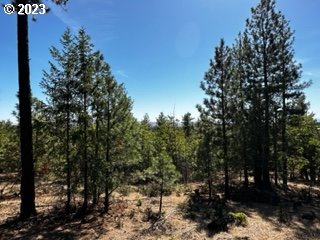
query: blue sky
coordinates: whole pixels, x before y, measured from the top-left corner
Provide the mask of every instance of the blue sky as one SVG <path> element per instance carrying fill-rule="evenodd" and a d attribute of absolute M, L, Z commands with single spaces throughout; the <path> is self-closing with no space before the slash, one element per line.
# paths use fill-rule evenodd
<path fill-rule="evenodd" d="M 105 56 L 106 61 L 111 65 L 112 71 L 118 81 L 125 84 L 128 94 L 134 101 L 133 113 L 139 120 L 147 112 L 153 121 L 162 110 L 165 114 L 172 114 L 174 109 L 177 119 L 189 111 L 194 116 L 198 115 L 195 105 L 202 102 L 204 96 L 199 87 L 200 82 L 203 78 L 204 72 L 208 69 L 209 59 L 213 57 L 213 49 L 218 43 L 220 38 L 224 37 L 228 44 L 232 44 L 238 32 L 244 29 L 246 18 L 250 17 L 250 8 L 257 5 L 258 0 L 103 0 L 69 0 L 65 11 L 60 7 L 52 6 L 52 11 L 46 15 L 39 15 L 36 22 L 29 21 L 29 34 L 32 94 L 41 99 L 45 99 L 39 86 L 43 69 L 48 69 L 49 51 L 50 46 L 60 47 L 58 40 L 68 25 L 75 32 L 82 26 L 86 28 L 97 50 L 101 50 Z M 296 59 L 303 64 L 303 79 L 313 79 L 313 85 L 306 91 L 307 99 L 311 104 L 311 110 L 320 119 L 319 89 L 320 85 L 320 46 L 319 42 L 320 34 L 320 1 L 312 0 L 277 0 L 277 6 L 291 23 L 291 27 L 295 30 L 295 43 Z M 2 31 L 0 38 L 1 53 L 0 58 L 0 119 L 13 119 L 11 113 L 16 103 L 17 81 L 16 20 L 16 15 L 6 15 L 1 8 L 0 17 L 0 27 Z M 52 5 L 47 1 L 43 1 L 47 6 Z M 2 0 L 8 4 L 8 0 Z"/>

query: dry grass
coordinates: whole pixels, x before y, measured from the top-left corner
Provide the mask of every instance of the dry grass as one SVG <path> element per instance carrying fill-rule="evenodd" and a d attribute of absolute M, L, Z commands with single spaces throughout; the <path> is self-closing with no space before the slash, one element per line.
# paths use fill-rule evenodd
<path fill-rule="evenodd" d="M 155 213 L 158 209 L 158 198 L 148 198 L 136 192 L 132 192 L 126 197 L 118 193 L 114 194 L 108 216 L 103 214 L 99 210 L 103 206 L 98 206 L 94 209 L 90 209 L 86 217 L 80 218 L 73 214 L 67 216 L 61 211 L 63 199 L 56 194 L 58 190 L 51 184 L 43 184 L 37 188 L 37 206 L 38 216 L 26 222 L 19 222 L 15 220 L 19 210 L 19 197 L 13 193 L 18 193 L 18 185 L 13 186 L 10 190 L 4 193 L 4 197 L 0 201 L 0 239 L 80 239 L 137 240 L 144 239 L 148 240 L 163 239 L 173 240 L 178 239 L 192 240 L 205 239 L 218 239 L 222 240 L 235 239 L 252 239 L 256 240 L 273 239 L 281 240 L 288 239 L 320 239 L 320 223 L 319 218 L 311 221 L 301 219 L 301 214 L 307 211 L 314 211 L 320 217 L 320 211 L 318 201 L 311 204 L 304 204 L 297 210 L 293 212 L 290 207 L 286 208 L 292 219 L 286 224 L 281 224 L 278 220 L 279 207 L 258 203 L 242 204 L 228 200 L 227 204 L 230 209 L 246 213 L 248 217 L 248 227 L 232 226 L 229 231 L 211 235 L 203 226 L 202 222 L 185 218 L 177 206 L 185 202 L 188 196 L 184 194 L 173 194 L 163 198 L 165 215 L 161 222 L 155 224 L 144 220 L 146 208 L 151 208 Z M 289 186 L 297 192 L 302 188 L 308 188 L 303 183 Z M 318 188 L 311 189 L 315 194 L 319 192 Z M 4 182 L 0 183 L 0 190 Z M 193 188 L 198 186 L 194 183 Z"/>

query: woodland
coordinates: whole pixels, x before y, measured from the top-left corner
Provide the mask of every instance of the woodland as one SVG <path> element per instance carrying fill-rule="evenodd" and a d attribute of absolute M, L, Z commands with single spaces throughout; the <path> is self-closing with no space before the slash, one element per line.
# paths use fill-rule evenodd
<path fill-rule="evenodd" d="M 18 93 L 19 102 L 13 111 L 18 123 L 7 120 L 0 120 L 0 239 L 276 239 L 320 239 L 320 127 L 314 115 L 310 113 L 304 92 L 312 83 L 301 81 L 302 65 L 296 61 L 294 50 L 294 33 L 284 15 L 276 9 L 276 0 L 263 0 L 251 10 L 251 15 L 230 47 L 222 38 L 215 48 L 207 70 L 199 84 L 206 97 L 195 106 L 199 112 L 199 118 L 187 112 L 181 117 L 159 113 L 155 123 L 150 120 L 148 114 L 140 121 L 135 118 L 132 111 L 133 100 L 123 84 L 118 82 L 101 52 L 95 49 L 90 37 L 83 27 L 75 34 L 68 28 L 60 38 L 60 44 L 49 48 L 51 56 L 40 85 L 47 99 L 41 100 L 31 94 L 29 70 L 28 37 L 28 16 L 17 14 L 19 88 Z M 67 0 L 62 0 L 54 3 L 67 5 Z M 29 1 L 33 3 L 40 3 L 36 0 Z"/>

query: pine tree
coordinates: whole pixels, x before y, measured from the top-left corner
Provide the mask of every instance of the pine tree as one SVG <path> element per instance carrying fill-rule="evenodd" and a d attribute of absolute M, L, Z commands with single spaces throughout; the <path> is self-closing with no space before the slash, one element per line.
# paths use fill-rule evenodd
<path fill-rule="evenodd" d="M 216 166 L 215 161 L 214 151 L 216 150 L 216 143 L 215 139 L 216 129 L 212 127 L 210 122 L 207 118 L 205 114 L 200 116 L 201 120 L 199 130 L 201 137 L 197 151 L 197 156 L 199 169 L 200 174 L 207 180 L 209 196 L 209 200 L 213 199 L 212 198 L 213 184 L 213 172 Z"/>
<path fill-rule="evenodd" d="M 118 84 L 112 76 L 106 76 L 103 80 L 102 86 L 103 100 L 104 105 L 102 115 L 103 113 L 103 120 L 101 123 L 101 130 L 104 135 L 103 142 L 103 147 L 105 154 L 104 162 L 105 196 L 104 204 L 106 213 L 109 208 L 109 198 L 114 189 L 118 187 L 115 183 L 116 175 L 124 164 L 125 154 L 131 149 L 127 146 L 128 134 L 132 125 L 132 115 L 131 111 L 132 107 L 132 100 L 127 95 L 123 84 Z"/>
<path fill-rule="evenodd" d="M 172 149 L 168 148 L 169 139 L 172 139 L 170 130 L 172 130 L 172 121 L 168 120 L 168 118 L 164 116 L 161 112 L 157 119 L 158 126 L 155 135 L 154 147 L 155 149 L 155 155 L 152 159 L 152 163 L 149 169 L 147 170 L 151 176 L 151 178 L 157 185 L 157 189 L 160 195 L 160 199 L 158 215 L 161 216 L 162 212 L 162 207 L 163 197 L 165 190 L 171 190 L 172 186 L 179 178 L 179 174 L 177 171 L 176 166 L 172 157 Z"/>
<path fill-rule="evenodd" d="M 287 185 L 287 177 L 288 173 L 287 160 L 287 137 L 286 130 L 287 126 L 288 110 L 290 113 L 290 107 L 286 106 L 290 103 L 303 95 L 302 90 L 308 86 L 309 86 L 311 82 L 306 82 L 300 83 L 301 71 L 301 65 L 296 62 L 294 58 L 293 41 L 294 43 L 293 32 L 290 27 L 288 22 L 283 15 L 280 15 L 278 20 L 277 31 L 279 34 L 278 44 L 279 46 L 279 56 L 278 63 L 279 69 L 278 78 L 280 79 L 281 107 L 282 113 L 281 120 L 281 124 L 282 166 L 283 171 L 282 175 L 283 185 L 286 189 Z"/>
<path fill-rule="evenodd" d="M 282 13 L 276 10 L 276 4 L 275 0 L 261 0 L 257 7 L 253 8 L 251 18 L 247 20 L 246 31 L 250 39 L 253 56 L 252 63 L 253 75 L 256 80 L 251 81 L 257 94 L 257 98 L 253 99 L 257 109 L 258 117 L 256 126 L 264 129 L 263 134 L 257 138 L 258 159 L 255 163 L 255 182 L 257 186 L 269 189 L 271 189 L 269 172 L 271 143 L 270 142 L 271 136 L 270 132 L 272 117 L 271 110 L 275 109 L 276 105 L 281 107 L 282 114 L 281 118 L 282 124 L 281 130 L 283 177 L 284 187 L 287 183 L 286 145 L 287 143 L 285 130 L 287 115 L 287 101 L 301 95 L 301 90 L 309 84 L 298 84 L 300 76 L 300 67 L 294 60 L 294 53 L 292 48 L 293 40 L 293 33 L 290 28 Z M 280 98 L 282 103 L 277 102 Z"/>
<path fill-rule="evenodd" d="M 0 121 L 0 171 L 1 173 L 8 172 L 16 172 L 20 170 L 20 165 L 18 160 L 19 158 L 19 140 L 18 129 L 17 125 L 12 123 L 12 122 L 8 120 L 6 121 Z"/>
<path fill-rule="evenodd" d="M 82 157 L 83 179 L 84 188 L 83 193 L 83 201 L 82 210 L 84 214 L 87 210 L 89 195 L 89 173 L 88 175 L 89 167 L 88 142 L 88 130 L 90 118 L 89 112 L 89 108 L 92 94 L 92 88 L 94 71 L 93 50 L 93 45 L 91 42 L 90 37 L 82 27 L 78 32 L 76 39 L 76 44 L 78 59 L 77 71 L 76 75 L 79 80 L 78 91 L 78 99 L 80 107 L 79 110 L 79 118 L 81 141 L 81 145 L 79 149 L 81 153 Z"/>
<path fill-rule="evenodd" d="M 64 153 L 66 161 L 66 176 L 67 194 L 66 211 L 70 212 L 71 192 L 71 174 L 72 170 L 71 155 L 71 128 L 77 105 L 75 101 L 77 81 L 76 76 L 76 69 L 77 57 L 76 46 L 72 35 L 70 29 L 67 29 L 61 37 L 60 42 L 62 46 L 62 50 L 52 47 L 50 50 L 52 57 L 56 63 L 49 61 L 50 68 L 50 72 L 44 71 L 44 75 L 40 84 L 48 98 L 47 97 L 49 110 L 53 116 L 57 128 L 55 132 L 58 136 L 58 138 L 63 139 L 61 143 Z"/>
<path fill-rule="evenodd" d="M 230 109 L 228 109 L 228 105 L 230 96 L 231 66 L 231 59 L 230 48 L 226 46 L 223 39 L 221 39 L 219 46 L 215 48 L 215 53 L 214 60 L 210 60 L 210 67 L 204 78 L 204 81 L 201 82 L 201 88 L 205 93 L 209 97 L 204 99 L 204 107 L 198 105 L 197 107 L 201 114 L 207 115 L 212 123 L 212 124 L 217 125 L 218 129 L 219 136 L 221 140 L 221 146 L 223 153 L 224 170 L 225 180 L 225 197 L 229 199 L 229 168 L 228 143 L 227 134 L 230 117 Z"/>
<path fill-rule="evenodd" d="M 191 116 L 191 112 L 190 114 L 189 112 L 184 115 L 183 116 L 182 120 L 182 124 L 186 139 L 187 138 L 191 136 L 191 132 L 193 128 L 193 124 L 192 122 L 193 118 Z"/>
<path fill-rule="evenodd" d="M 231 90 L 233 93 L 232 105 L 234 114 L 233 115 L 234 133 L 235 145 L 238 146 L 238 150 L 241 154 L 240 160 L 243 164 L 244 178 L 244 186 L 248 187 L 249 182 L 248 175 L 248 170 L 249 166 L 248 159 L 248 136 L 249 138 L 248 129 L 249 122 L 248 119 L 248 107 L 247 107 L 249 98 L 248 97 L 248 86 L 251 76 L 251 70 L 250 63 L 251 53 L 250 42 L 246 33 L 242 34 L 240 33 L 237 38 L 235 44 L 232 49 L 232 78 L 233 78 Z M 239 138 L 242 141 L 238 141 Z"/>
<path fill-rule="evenodd" d="M 251 39 L 252 47 L 254 50 L 254 67 L 258 85 L 261 91 L 263 97 L 262 108 L 262 115 L 261 117 L 263 125 L 263 134 L 261 140 L 262 145 L 261 148 L 261 162 L 262 172 L 261 179 L 258 180 L 258 185 L 260 185 L 260 180 L 264 188 L 271 188 L 269 172 L 270 148 L 270 103 L 274 93 L 274 89 L 272 89 L 275 80 L 275 64 L 277 61 L 277 54 L 275 54 L 277 47 L 276 38 L 278 37 L 275 30 L 279 16 L 275 11 L 275 0 L 262 0 L 256 7 L 252 9 L 252 16 L 247 22 L 247 29 Z M 260 176 L 256 177 L 260 178 Z"/>
<path fill-rule="evenodd" d="M 102 137 L 100 133 L 101 129 L 101 123 L 103 120 L 103 109 L 104 105 L 102 87 L 103 89 L 103 79 L 111 76 L 110 66 L 104 62 L 104 56 L 99 52 L 94 53 L 94 75 L 92 97 L 91 107 L 93 122 L 94 120 L 94 157 L 92 165 L 92 172 L 91 176 L 92 180 L 92 186 L 93 204 L 97 204 L 99 196 L 99 191 L 98 187 L 102 181 L 102 174 L 100 170 L 102 166 L 101 161 L 102 163 L 102 146 L 101 139 Z"/>

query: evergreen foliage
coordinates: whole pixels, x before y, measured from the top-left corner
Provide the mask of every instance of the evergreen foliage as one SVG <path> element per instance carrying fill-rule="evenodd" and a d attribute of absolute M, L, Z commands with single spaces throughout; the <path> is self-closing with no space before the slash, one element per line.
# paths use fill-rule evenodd
<path fill-rule="evenodd" d="M 200 86 L 206 95 L 202 104 L 197 105 L 200 115 L 196 121 L 188 112 L 179 120 L 174 116 L 167 116 L 161 111 L 154 125 L 147 114 L 140 122 L 132 116 L 133 101 L 129 96 L 123 83 L 119 83 L 112 74 L 111 68 L 100 51 L 96 50 L 84 28 L 80 29 L 75 35 L 68 28 L 61 37 L 59 47 L 50 47 L 50 53 L 52 58 L 40 84 L 46 97 L 46 102 L 30 96 L 27 44 L 23 45 L 27 38 L 19 35 L 19 74 L 20 82 L 18 114 L 19 125 L 6 121 L 0 121 L 0 172 L 21 172 L 21 218 L 25 219 L 36 213 L 34 199 L 34 168 L 38 179 L 61 181 L 61 193 L 65 202 L 65 211 L 69 214 L 76 208 L 71 199 L 82 199 L 80 213 L 85 214 L 90 204 L 98 206 L 103 196 L 104 211 L 108 213 L 112 194 L 118 188 L 127 194 L 129 185 L 134 184 L 154 196 L 160 196 L 159 217 L 163 212 L 163 196 L 173 190 L 175 184 L 199 180 L 206 182 L 209 204 L 214 203 L 213 185 L 222 178 L 225 199 L 232 196 L 232 180 L 243 173 L 245 191 L 250 193 L 250 175 L 254 178 L 255 192 L 263 197 L 264 190 L 272 190 L 272 175 L 276 186 L 281 179 L 283 187 L 287 189 L 288 179 L 293 180 L 299 175 L 312 183 L 320 182 L 320 142 L 319 125 L 312 114 L 309 113 L 303 90 L 311 84 L 301 81 L 302 66 L 296 62 L 293 48 L 294 34 L 283 14 L 277 10 L 275 0 L 262 0 L 252 11 L 252 16 L 247 20 L 245 30 L 238 34 L 233 45 L 228 46 L 222 38 L 218 44 Z M 246 215 L 242 213 L 230 213 L 237 223 L 246 226 Z M 24 27 L 22 35 L 26 34 L 27 19 L 18 16 L 20 30 Z M 218 214 L 211 225 L 221 220 L 223 215 L 217 206 Z M 196 203 L 200 202 L 200 191 L 196 190 L 194 197 Z M 226 227 L 228 222 L 226 217 L 221 224 Z M 218 203 L 225 206 L 225 202 L 219 198 Z M 118 228 L 124 224 L 119 217 Z M 22 165 L 18 165 L 20 152 Z M 65 0 L 56 2 L 65 5 Z"/>

